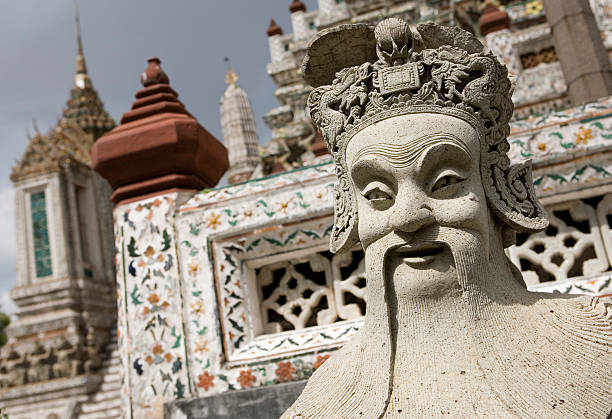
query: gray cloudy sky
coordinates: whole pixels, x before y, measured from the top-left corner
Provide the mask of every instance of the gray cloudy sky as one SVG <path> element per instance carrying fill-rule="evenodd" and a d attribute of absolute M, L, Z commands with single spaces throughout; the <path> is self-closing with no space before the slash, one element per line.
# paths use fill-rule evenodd
<path fill-rule="evenodd" d="M 186 108 L 209 130 L 221 140 L 218 104 L 224 89 L 225 65 L 222 59 L 227 56 L 239 77 L 239 83 L 250 96 L 261 141 L 269 141 L 270 134 L 262 119 L 263 115 L 278 104 L 274 96 L 274 85 L 266 73 L 269 54 L 265 31 L 272 16 L 286 33 L 292 32 L 288 7 L 292 0 L 79 0 L 82 35 L 87 66 L 94 85 L 112 117 L 117 121 L 130 108 L 134 94 L 140 87 L 139 76 L 146 66 L 146 58 L 157 55 Z M 0 19 L 0 214 L 0 297 L 1 308 L 10 313 L 15 309 L 7 294 L 15 281 L 15 257 L 14 218 L 10 169 L 26 147 L 26 129 L 32 130 L 32 121 L 36 120 L 41 133 L 53 127 L 69 95 L 75 69 L 76 43 L 72 0 L 2 0 Z M 316 0 L 302 0 L 311 11 L 316 7 Z"/>

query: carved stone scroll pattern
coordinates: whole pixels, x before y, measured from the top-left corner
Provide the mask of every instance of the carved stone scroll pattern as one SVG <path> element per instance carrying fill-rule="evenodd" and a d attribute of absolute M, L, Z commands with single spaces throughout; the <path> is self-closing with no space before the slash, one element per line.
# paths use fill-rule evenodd
<path fill-rule="evenodd" d="M 258 291 L 262 297 L 261 308 L 263 331 L 266 334 L 292 330 L 299 330 L 314 326 L 328 325 L 341 320 L 356 320 L 365 314 L 365 281 L 363 252 L 359 249 L 334 255 L 327 251 L 311 254 L 301 258 L 284 261 L 264 266 L 256 270 Z"/>
<path fill-rule="evenodd" d="M 308 247 L 327 248 L 333 207 L 334 164 L 325 163 L 270 177 L 215 189 L 196 194 L 169 215 L 165 199 L 159 207 L 152 205 L 155 199 L 132 203 L 115 210 L 116 228 L 119 316 L 119 345 L 124 372 L 124 406 L 133 406 L 135 417 L 157 399 L 149 393 L 140 396 L 145 386 L 156 385 L 156 390 L 179 394 L 177 380 L 183 385 L 185 396 L 207 396 L 243 388 L 251 388 L 304 379 L 336 348 L 356 333 L 363 322 L 362 318 L 283 333 L 254 336 L 250 313 L 242 308 L 250 306 L 240 286 L 245 286 L 242 268 L 251 260 L 297 251 Z M 527 158 L 544 161 L 549 153 L 586 152 L 589 148 L 612 145 L 612 118 L 605 118 L 612 106 L 612 97 L 555 113 L 512 122 L 514 135 L 508 140 L 516 147 L 517 162 Z M 176 361 L 155 363 L 136 361 L 135 349 L 144 345 L 140 332 L 156 315 L 182 312 L 178 304 L 151 312 L 150 293 L 143 294 L 143 288 L 155 281 L 161 288 L 168 280 L 155 276 L 144 281 L 147 269 L 138 263 L 142 257 L 130 257 L 128 247 L 132 236 L 139 243 L 164 243 L 164 233 L 175 230 L 177 236 L 166 253 L 175 248 L 179 255 L 172 267 L 180 267 L 180 281 L 173 283 L 173 293 L 181 292 L 184 332 L 179 339 L 172 336 L 172 327 L 160 326 L 171 345 L 184 345 L 186 352 L 182 365 Z M 537 169 L 534 178 L 539 194 L 567 193 L 607 182 L 612 166 L 595 162 L 595 154 L 588 160 L 589 168 L 563 166 L 563 173 L 554 166 Z M 609 273 L 592 282 L 590 278 L 572 280 L 571 284 L 554 282 L 539 283 L 540 290 L 576 293 L 588 288 L 593 293 L 612 295 Z M 348 285 L 352 277 L 345 272 L 342 277 L 345 284 L 334 282 L 334 298 L 338 301 L 338 285 Z M 229 240 L 245 250 L 232 252 L 220 245 Z M 353 295 L 349 292 L 343 294 L 344 304 L 350 306 Z M 162 274 L 167 259 L 161 262 L 151 260 Z M 168 227 L 171 214 L 175 217 L 174 228 Z M 312 225 L 310 219 L 330 216 Z M 339 317 L 343 319 L 341 304 L 336 302 Z M 226 256 L 240 267 L 234 270 Z M 143 306 L 149 307 L 150 313 L 144 316 Z M 139 255 L 147 249 L 143 249 L 133 248 Z M 512 140 L 519 138 L 523 144 L 514 144 Z M 134 268 L 141 279 L 132 277 Z M 242 303 L 229 314 L 238 300 Z M 232 276 L 226 285 L 228 271 Z"/>
<path fill-rule="evenodd" d="M 543 282 L 567 280 L 573 278 L 587 277 L 600 274 L 609 270 L 610 260 L 606 253 L 604 242 L 598 221 L 598 214 L 603 214 L 608 209 L 611 200 L 599 197 L 582 200 L 576 200 L 554 205 L 547 209 L 550 221 L 550 225 L 545 231 L 530 235 L 518 235 L 514 258 L 523 273 L 523 277 L 527 285 L 535 285 Z"/>

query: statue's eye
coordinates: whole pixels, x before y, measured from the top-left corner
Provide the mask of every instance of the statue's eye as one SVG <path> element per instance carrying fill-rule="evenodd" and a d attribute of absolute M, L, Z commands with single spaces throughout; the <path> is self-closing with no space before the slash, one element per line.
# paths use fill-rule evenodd
<path fill-rule="evenodd" d="M 362 195 L 373 205 L 378 209 L 382 209 L 391 205 L 393 201 L 393 197 L 391 191 L 386 190 L 387 188 L 382 185 L 378 185 L 368 188 L 362 192 Z"/>
<path fill-rule="evenodd" d="M 366 199 L 367 199 L 371 201 L 378 201 L 378 202 L 392 198 L 388 194 L 378 189 L 374 189 L 365 194 Z"/>
<path fill-rule="evenodd" d="M 431 192 L 435 192 L 456 184 L 457 184 L 463 181 L 463 179 L 458 176 L 454 175 L 446 175 L 437 180 L 434 185 Z"/>

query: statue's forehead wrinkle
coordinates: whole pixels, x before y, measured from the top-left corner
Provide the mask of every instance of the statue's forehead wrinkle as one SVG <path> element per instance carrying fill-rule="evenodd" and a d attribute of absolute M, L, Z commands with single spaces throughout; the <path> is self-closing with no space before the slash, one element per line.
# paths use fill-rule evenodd
<path fill-rule="evenodd" d="M 395 168 L 403 168 L 408 167 L 415 163 L 426 150 L 436 145 L 443 144 L 450 144 L 458 147 L 466 153 L 470 159 L 474 159 L 472 153 L 468 146 L 461 139 L 454 135 L 449 133 L 434 133 L 407 140 L 407 141 L 401 144 L 379 143 L 371 144 L 364 147 L 357 152 L 353 160 L 353 164 L 356 164 L 360 159 L 373 156 L 382 158 L 389 162 Z"/>

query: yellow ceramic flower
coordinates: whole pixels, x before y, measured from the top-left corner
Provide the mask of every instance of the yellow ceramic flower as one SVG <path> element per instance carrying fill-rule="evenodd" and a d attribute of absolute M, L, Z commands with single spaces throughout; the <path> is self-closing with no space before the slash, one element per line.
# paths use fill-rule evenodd
<path fill-rule="evenodd" d="M 152 293 L 148 298 L 147 300 L 148 300 L 150 304 L 154 304 L 158 303 L 160 299 L 156 293 Z"/>
<path fill-rule="evenodd" d="M 196 260 L 192 261 L 188 264 L 188 271 L 190 275 L 196 275 L 197 272 L 199 268 L 199 264 Z"/>
<path fill-rule="evenodd" d="M 215 212 L 211 212 L 210 216 L 207 223 L 207 227 L 212 227 L 213 230 L 215 230 L 217 226 L 221 224 L 220 220 L 221 214 L 215 214 Z"/>
<path fill-rule="evenodd" d="M 152 246 L 148 246 L 145 251 L 144 254 L 144 255 L 148 257 L 152 257 L 155 253 L 155 251 Z"/>
<path fill-rule="evenodd" d="M 279 211 L 283 211 L 285 214 L 288 207 L 290 201 L 286 201 L 288 202 L 280 202 L 279 205 Z"/>
<path fill-rule="evenodd" d="M 194 314 L 203 314 L 204 312 L 204 308 L 201 300 L 199 300 L 191 304 L 191 313 Z"/>
<path fill-rule="evenodd" d="M 203 339 L 197 342 L 196 343 L 195 352 L 208 352 L 208 341 L 207 339 Z"/>
<path fill-rule="evenodd" d="M 543 8 L 543 6 L 540 0 L 535 0 L 530 2 L 525 5 L 527 15 L 536 15 L 540 13 Z"/>
<path fill-rule="evenodd" d="M 594 138 L 592 133 L 592 129 L 586 129 L 582 126 L 581 126 L 578 131 L 579 132 L 575 133 L 576 139 L 576 144 L 582 144 L 580 143 L 587 145 L 589 140 Z"/>

